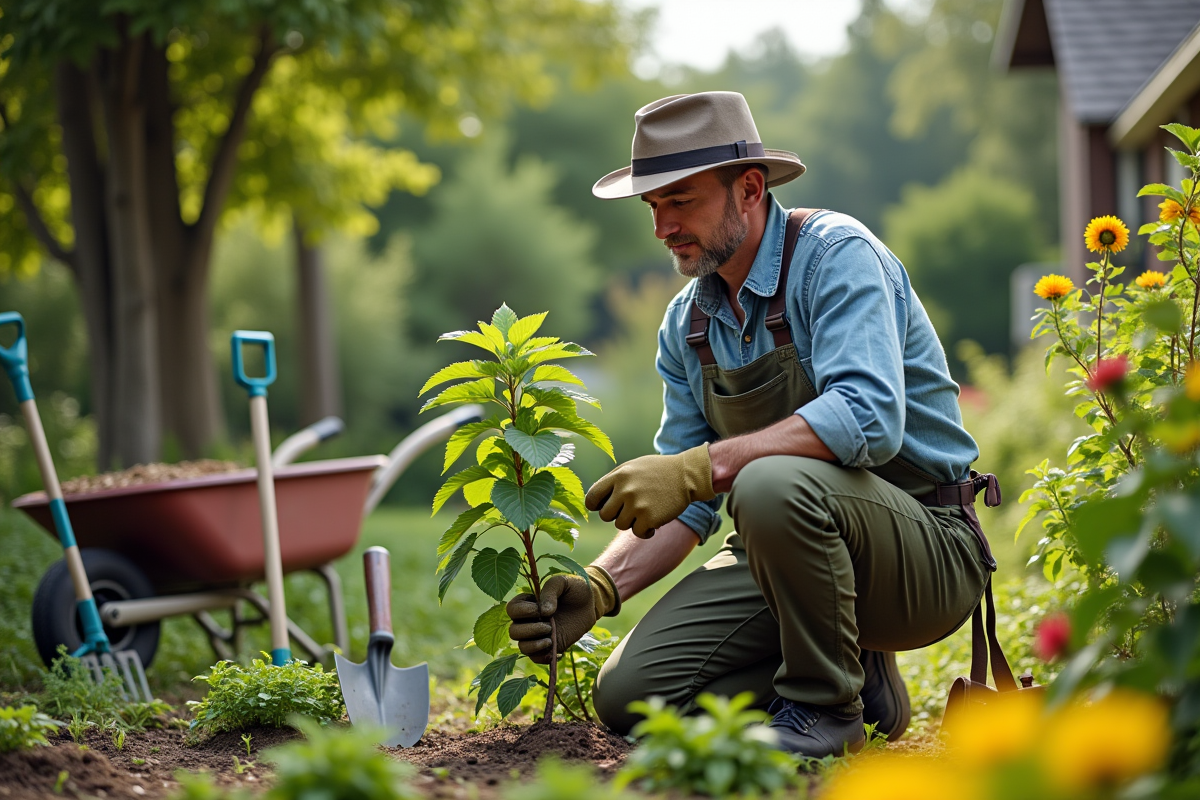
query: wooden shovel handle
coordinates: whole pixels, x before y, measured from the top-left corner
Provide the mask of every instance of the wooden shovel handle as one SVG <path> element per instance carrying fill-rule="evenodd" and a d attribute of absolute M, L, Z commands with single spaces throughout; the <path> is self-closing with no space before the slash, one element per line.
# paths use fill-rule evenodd
<path fill-rule="evenodd" d="M 384 547 L 375 546 L 367 549 L 363 555 L 370 630 L 371 634 L 382 632 L 390 635 L 392 631 L 390 576 L 390 554 Z"/>

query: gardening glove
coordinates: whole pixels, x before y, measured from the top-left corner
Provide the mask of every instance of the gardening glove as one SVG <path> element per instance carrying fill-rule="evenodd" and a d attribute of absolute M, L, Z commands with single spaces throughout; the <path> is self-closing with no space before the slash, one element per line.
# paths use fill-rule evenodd
<path fill-rule="evenodd" d="M 630 530 L 640 538 L 649 538 L 657 528 L 677 518 L 692 501 L 713 499 L 716 495 L 712 483 L 712 469 L 708 446 L 704 444 L 675 455 L 650 455 L 637 458 L 620 465 L 597 481 L 589 490 L 585 498 L 585 505 L 589 510 L 598 511 L 601 519 L 607 522 L 615 521 L 617 528 Z"/>
<path fill-rule="evenodd" d="M 513 621 L 509 628 L 510 637 L 516 641 L 520 651 L 536 663 L 549 664 L 551 652 L 551 630 L 550 618 L 554 618 L 558 655 L 562 654 L 592 628 L 601 616 L 615 616 L 620 611 L 620 599 L 613 580 L 606 570 L 596 565 L 590 565 L 585 568 L 590 582 L 575 574 L 554 574 L 542 583 L 540 602 L 536 602 L 533 594 L 526 593 L 518 595 L 508 602 L 505 610 Z"/>

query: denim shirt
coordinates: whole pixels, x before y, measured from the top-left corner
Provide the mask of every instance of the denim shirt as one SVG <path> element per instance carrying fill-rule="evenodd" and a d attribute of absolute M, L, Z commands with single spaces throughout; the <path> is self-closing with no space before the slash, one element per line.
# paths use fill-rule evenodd
<path fill-rule="evenodd" d="M 945 483 L 964 480 L 979 451 L 962 424 L 956 383 L 951 379 L 942 345 L 899 260 L 860 222 L 844 214 L 826 211 L 812 215 L 804 226 L 793 256 L 786 289 L 786 310 L 797 356 L 819 396 L 796 411 L 843 465 L 866 468 L 883 464 L 897 455 Z M 698 294 L 700 308 L 713 317 L 708 336 L 718 366 L 725 370 L 744 366 L 774 349 L 773 337 L 764 325 L 768 304 L 778 285 L 787 213 L 772 196 L 763 239 L 738 298 L 746 317 L 740 327 L 726 295 L 723 281 L 715 274 L 691 281 L 670 303 L 659 331 L 656 367 L 664 382 L 664 414 L 653 444 L 660 454 L 674 454 L 719 438 L 704 416 L 702 368 L 695 350 L 686 343 L 692 303 Z M 704 541 L 720 527 L 721 495 L 711 501 L 693 503 L 678 517 Z"/>

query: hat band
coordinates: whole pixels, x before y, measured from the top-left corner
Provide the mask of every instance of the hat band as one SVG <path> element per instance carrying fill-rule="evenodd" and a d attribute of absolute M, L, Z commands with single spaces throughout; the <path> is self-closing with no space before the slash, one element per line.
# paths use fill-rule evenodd
<path fill-rule="evenodd" d="M 648 158 L 633 158 L 631 164 L 631 176 L 638 177 L 669 172 L 750 157 L 765 157 L 765 151 L 761 142 L 747 142 L 742 140 L 731 144 L 713 146 Z"/>

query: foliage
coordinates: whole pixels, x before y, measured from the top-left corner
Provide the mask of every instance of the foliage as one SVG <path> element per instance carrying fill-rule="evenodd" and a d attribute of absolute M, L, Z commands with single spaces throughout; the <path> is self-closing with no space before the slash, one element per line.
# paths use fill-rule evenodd
<path fill-rule="evenodd" d="M 422 410 L 467 403 L 484 403 L 486 414 L 499 405 L 500 413 L 460 428 L 447 443 L 443 472 L 448 471 L 477 438 L 483 437 L 475 451 L 476 463 L 451 475 L 434 497 L 433 510 L 435 514 L 461 490 L 469 506 L 444 533 L 438 547 L 439 601 L 470 558 L 472 579 L 481 590 L 498 602 L 477 618 L 472 642 L 495 659 L 478 674 L 476 714 L 496 692 L 499 711 L 505 717 L 541 679 L 536 674 L 510 678 L 522 654 L 509 645 L 505 600 L 523 577 L 523 588 L 540 597 L 543 578 L 557 571 L 573 573 L 591 582 L 582 566 L 563 553 L 535 553 L 534 542 L 539 533 L 573 550 L 579 519 L 587 520 L 582 484 L 568 465 L 575 455 L 575 445 L 565 439 L 577 435 L 612 456 L 611 441 L 596 425 L 578 416 L 577 403 L 600 406 L 597 400 L 572 387 L 587 388 L 570 370 L 552 362 L 593 354 L 580 346 L 555 337 L 535 336 L 547 313 L 520 318 L 504 304 L 493 314 L 491 323 L 479 322 L 479 331 L 456 331 L 442 335 L 440 341 L 458 341 L 485 350 L 494 360 L 459 361 L 438 371 L 424 384 L 421 395 L 450 381 L 468 380 L 443 389 L 425 403 Z M 522 549 L 475 548 L 482 535 L 503 527 L 518 535 Z M 552 660 L 548 674 L 546 717 L 551 715 L 557 681 L 557 664 Z"/>
<path fill-rule="evenodd" d="M 563 763 L 552 753 L 538 760 L 535 779 L 530 782 L 510 784 L 503 793 L 504 800 L 562 800 L 566 798 L 573 800 L 626 800 L 638 796 L 619 789 L 614 782 L 601 779 L 592 765 Z"/>
<path fill-rule="evenodd" d="M 687 794 L 701 794 L 717 797 L 775 792 L 798 783 L 796 757 L 775 748 L 775 733 L 764 724 L 770 717 L 765 712 L 748 709 L 753 700 L 753 693 L 745 692 L 731 699 L 701 693 L 696 702 L 705 714 L 685 716 L 658 697 L 632 703 L 629 709 L 645 716 L 632 730 L 632 735 L 643 741 L 628 757 L 617 778 L 618 785 L 625 786 L 635 782 L 643 791 L 656 792 L 674 790 Z"/>
<path fill-rule="evenodd" d="M 190 727 L 197 732 L 214 733 L 225 731 L 239 731 L 253 726 L 280 727 L 290 724 L 295 715 L 310 717 L 323 724 L 342 718 L 345 709 L 336 673 L 324 671 L 320 663 L 310 669 L 304 661 L 293 660 L 282 666 L 274 666 L 264 659 L 253 659 L 249 667 L 230 661 L 220 661 L 211 667 L 208 674 L 193 679 L 208 684 L 209 690 L 201 701 L 189 701 L 195 717 Z"/>
<path fill-rule="evenodd" d="M 78 725 L 112 728 L 119 730 L 143 730 L 149 727 L 160 727 L 172 708 L 169 704 L 157 699 L 149 701 L 130 701 L 125 698 L 123 678 L 116 672 L 104 667 L 102 681 L 96 682 L 80 660 L 67 654 L 65 646 L 59 645 L 59 655 L 42 675 L 43 689 L 38 698 L 42 708 L 57 717 L 69 718 Z"/>
<path fill-rule="evenodd" d="M 1051 306 L 1040 311 L 1034 334 L 1053 336 L 1045 358 L 1069 363 L 1068 393 L 1079 400 L 1075 411 L 1093 430 L 1072 443 L 1064 469 L 1045 461 L 1034 469 L 1039 481 L 1023 498 L 1031 500 L 1026 523 L 1042 515 L 1039 553 L 1048 574 L 1056 577 L 1070 567 L 1086 577 L 1087 590 L 1071 610 L 1073 654 L 1051 689 L 1060 702 L 1084 686 L 1112 683 L 1160 693 L 1177 702 L 1171 721 L 1176 735 L 1172 767 L 1177 776 L 1200 776 L 1200 681 L 1195 666 L 1200 660 L 1200 605 L 1196 588 L 1200 567 L 1200 341 L 1200 291 L 1200 238 L 1190 214 L 1200 201 L 1200 130 L 1172 123 L 1165 128 L 1183 142 L 1184 148 L 1170 151 L 1190 175 L 1179 187 L 1151 184 L 1140 193 L 1163 198 L 1161 219 L 1140 229 L 1170 268 L 1165 286 L 1120 284 L 1123 269 L 1112 264 L 1112 253 L 1122 247 L 1119 229 L 1109 244 L 1093 235 L 1089 247 L 1101 254 L 1085 289 L 1042 291 Z M 1091 229 L 1118 226 L 1120 221 L 1094 221 Z"/>
<path fill-rule="evenodd" d="M 36 746 L 49 744 L 45 734 L 55 732 L 61 724 L 42 713 L 34 705 L 24 705 L 18 708 L 12 706 L 0 707 L 0 753 L 5 753 L 32 748 Z"/>
<path fill-rule="evenodd" d="M 418 800 L 422 795 L 408 783 L 415 771 L 411 764 L 393 758 L 378 749 L 373 731 L 359 727 L 339 728 L 331 726 L 325 729 L 308 719 L 293 719 L 293 724 L 304 733 L 306 740 L 271 749 L 263 756 L 274 764 L 274 786 L 266 793 L 267 800 L 321 800 L 326 797 L 342 800 Z"/>

